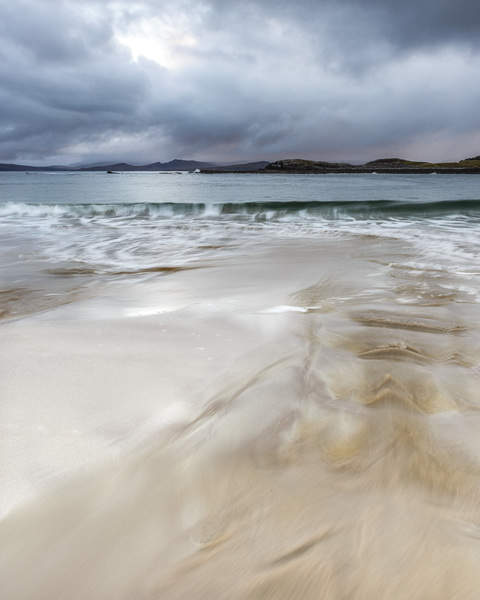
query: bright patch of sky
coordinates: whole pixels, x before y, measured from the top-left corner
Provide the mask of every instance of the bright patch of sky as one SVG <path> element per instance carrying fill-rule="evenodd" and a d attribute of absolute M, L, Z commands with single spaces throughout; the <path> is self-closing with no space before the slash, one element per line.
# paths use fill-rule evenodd
<path fill-rule="evenodd" d="M 171 69 L 178 68 L 187 64 L 191 59 L 186 50 L 194 48 L 197 42 L 194 36 L 172 24 L 167 24 L 160 20 L 155 19 L 150 21 L 143 21 L 134 25 L 128 32 L 117 34 L 116 39 L 122 44 L 129 48 L 135 61 L 142 57 L 153 61 L 164 67 Z"/>

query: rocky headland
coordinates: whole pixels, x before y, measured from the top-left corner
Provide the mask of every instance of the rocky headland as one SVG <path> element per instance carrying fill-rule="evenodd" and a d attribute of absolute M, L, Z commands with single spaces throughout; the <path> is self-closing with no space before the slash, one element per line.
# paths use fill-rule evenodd
<path fill-rule="evenodd" d="M 480 174 L 480 155 L 475 157 L 462 160 L 458 162 L 433 163 L 417 161 L 411 161 L 398 158 L 385 158 L 372 161 L 362 165 L 355 165 L 347 163 L 340 163 L 299 159 L 286 159 L 278 160 L 267 165 L 262 171 L 272 173 L 319 173 L 389 173 L 422 174 L 437 173 L 441 174 L 460 173 L 469 173 Z"/>

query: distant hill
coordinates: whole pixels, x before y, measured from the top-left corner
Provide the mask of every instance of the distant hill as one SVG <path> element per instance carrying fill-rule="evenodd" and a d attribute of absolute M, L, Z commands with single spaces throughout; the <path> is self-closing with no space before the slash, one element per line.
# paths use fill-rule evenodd
<path fill-rule="evenodd" d="M 175 159 L 165 163 L 153 163 L 162 165 L 162 168 L 158 170 L 181 170 L 186 171 L 207 168 L 215 167 L 217 163 L 197 162 L 199 161 L 189 160 Z"/>
<path fill-rule="evenodd" d="M 210 168 L 202 168 L 202 171 L 215 172 L 240 172 L 255 171 L 264 169 L 266 166 L 270 164 L 268 161 L 258 161 L 256 162 L 235 164 L 227 165 L 223 165 L 217 166 Z"/>
<path fill-rule="evenodd" d="M 0 171 L 18 171 L 25 172 L 30 171 L 35 172 L 39 171 L 48 172 L 56 171 L 71 170 L 66 167 L 57 166 L 35 167 L 35 166 L 12 164 L 8 164 L 0 163 Z"/>
<path fill-rule="evenodd" d="M 40 167 L 28 165 L 0 163 L 0 171 L 42 172 L 61 171 L 114 171 L 193 171 L 197 169 L 212 168 L 216 168 L 217 163 L 204 162 L 188 160 L 175 159 L 165 163 L 158 162 L 142 165 L 131 165 L 127 163 L 104 164 L 100 164 L 85 166 L 70 167 L 64 166 L 52 166 Z"/>
<path fill-rule="evenodd" d="M 400 173 L 408 174 L 435 173 L 447 174 L 462 173 L 480 174 L 480 156 L 455 162 L 435 163 L 408 160 L 397 158 L 385 158 L 374 160 L 362 165 L 354 165 L 347 163 L 334 163 L 301 159 L 297 158 L 279 160 L 269 164 L 264 168 L 265 172 L 302 173 Z"/>
<path fill-rule="evenodd" d="M 216 168 L 216 164 L 191 160 L 175 159 L 165 163 L 159 162 L 136 166 L 125 163 L 118 163 L 100 166 L 81 167 L 75 170 L 84 171 L 193 171 L 197 169 L 212 168 Z"/>
<path fill-rule="evenodd" d="M 66 166 L 58 166 L 36 167 L 27 165 L 9 164 L 0 164 L 0 171 L 21 171 L 25 172 L 58 171 L 86 171 L 99 172 L 114 171 L 118 172 L 145 171 L 157 172 L 162 171 L 179 171 L 212 170 L 220 172 L 229 171 L 255 171 L 263 168 L 269 164 L 268 161 L 262 161 L 247 163 L 241 163 L 229 165 L 220 165 L 216 163 L 204 162 L 192 160 L 174 159 L 166 163 L 157 162 L 141 165 L 132 165 L 124 162 L 111 164 L 107 163 L 99 163 L 90 165 Z"/>

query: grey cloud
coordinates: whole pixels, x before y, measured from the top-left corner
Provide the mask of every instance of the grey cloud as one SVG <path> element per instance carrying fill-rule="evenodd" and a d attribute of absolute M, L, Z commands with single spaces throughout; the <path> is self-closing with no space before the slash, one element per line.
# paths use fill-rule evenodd
<path fill-rule="evenodd" d="M 300 0 L 294 3 L 289 0 L 245 0 L 232 6 L 222 0 L 206 0 L 203 4 L 211 9 L 205 12 L 204 26 L 213 30 L 223 28 L 226 22 L 231 33 L 247 39 L 250 31 L 268 31 L 269 24 L 276 23 L 278 30 L 284 30 L 284 43 L 298 42 L 298 38 L 303 38 L 319 60 L 324 60 L 329 67 L 344 69 L 350 67 L 363 71 L 388 61 L 399 54 L 431 49 L 449 45 L 467 47 L 473 51 L 480 51 L 480 3 L 470 0 L 406 0 L 402 2 L 395 0 Z"/>
<path fill-rule="evenodd" d="M 359 7 L 367 14 L 370 14 L 379 34 L 386 36 L 400 46 L 423 46 L 431 44 L 445 44 L 456 43 L 469 44 L 477 50 L 480 46 L 480 4 L 469 0 L 457 0 L 453 3 L 449 0 L 420 0 L 401 2 L 393 0 L 347 0 L 346 4 Z"/>
<path fill-rule="evenodd" d="M 443 0 L 396 1 L 386 0 L 300 0 L 294 3 L 283 0 L 245 0 L 241 3 L 210 0 L 93 1 L 20 0 L 0 7 L 0 161 L 20 161 L 26 158 L 46 162 L 70 156 L 101 159 L 101 151 L 117 159 L 167 160 L 175 156 L 220 159 L 274 158 L 293 154 L 329 159 L 362 159 L 387 149 L 415 151 L 417 143 L 424 149 L 428 140 L 445 140 L 445 155 L 468 134 L 471 146 L 464 153 L 478 154 L 474 140 L 480 145 L 480 85 L 477 81 L 480 64 L 480 4 L 466 0 L 448 3 Z M 131 52 L 115 37 L 141 27 L 145 19 L 154 24 L 160 40 L 166 27 L 175 27 L 195 37 L 196 45 L 177 45 L 176 56 L 186 61 L 176 68 L 167 68 L 144 58 L 133 61 Z"/>
<path fill-rule="evenodd" d="M 104 51 L 112 39 L 113 33 L 107 13 L 94 15 L 83 12 L 81 4 L 73 3 L 48 2 L 44 0 L 33 1 L 27 0 L 18 0 L 14 3 L 4 3 L 0 11 L 0 31 L 3 43 L 11 40 L 23 54 L 28 54 L 37 64 L 46 61 L 55 63 L 62 62 L 73 64 Z"/>

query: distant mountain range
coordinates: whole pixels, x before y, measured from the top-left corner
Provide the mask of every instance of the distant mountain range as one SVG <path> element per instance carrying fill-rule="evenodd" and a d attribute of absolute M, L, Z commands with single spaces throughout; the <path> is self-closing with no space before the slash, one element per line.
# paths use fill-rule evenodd
<path fill-rule="evenodd" d="M 475 157 L 455 162 L 434 163 L 418 161 L 411 161 L 398 158 L 385 158 L 376 160 L 360 165 L 300 159 L 284 159 L 273 162 L 261 161 L 227 165 L 189 160 L 175 159 L 165 163 L 157 162 L 144 165 L 133 165 L 126 163 L 83 165 L 74 167 L 60 166 L 35 167 L 26 165 L 10 164 L 0 164 L 0 171 L 39 172 L 85 171 L 110 172 L 114 173 L 123 172 L 129 172 L 194 171 L 199 170 L 205 173 L 243 172 L 286 173 L 399 173 L 480 173 L 480 155 Z"/>
<path fill-rule="evenodd" d="M 221 165 L 217 163 L 201 162 L 193 160 L 187 160 L 175 159 L 164 163 L 158 162 L 142 165 L 133 165 L 126 163 L 103 164 L 87 165 L 72 167 L 55 165 L 43 167 L 38 167 L 26 165 L 12 164 L 0 164 L 0 171 L 41 172 L 66 171 L 70 172 L 75 171 L 99 171 L 103 172 L 110 171 L 122 172 L 129 171 L 191 171 L 209 169 L 221 171 L 249 171 L 261 169 L 268 165 L 268 161 L 262 161 L 251 163 L 244 163 L 228 165 Z"/>
<path fill-rule="evenodd" d="M 197 169 L 209 168 L 216 167 L 215 163 L 211 163 L 188 160 L 175 159 L 165 163 L 159 162 L 136 166 L 125 163 L 117 163 L 108 165 L 96 166 L 86 166 L 75 169 L 81 171 L 104 171 L 108 170 L 117 171 L 193 171 Z"/>

